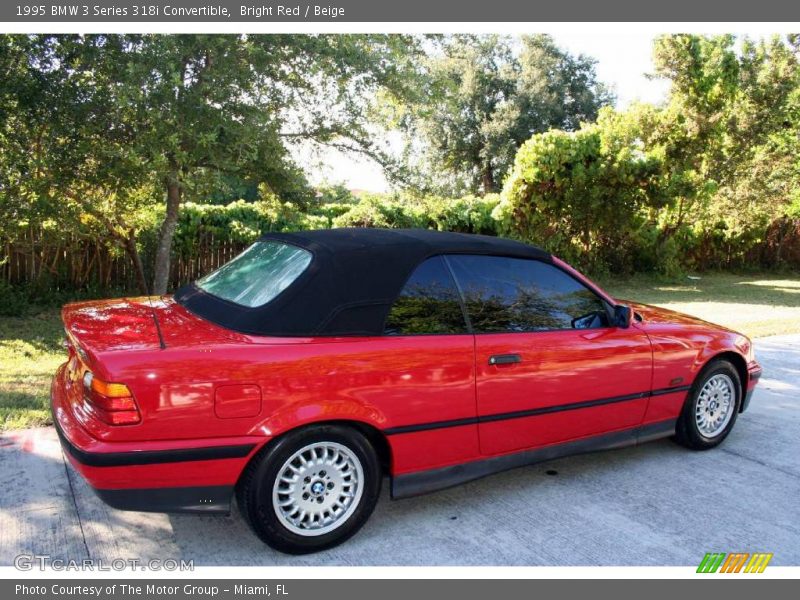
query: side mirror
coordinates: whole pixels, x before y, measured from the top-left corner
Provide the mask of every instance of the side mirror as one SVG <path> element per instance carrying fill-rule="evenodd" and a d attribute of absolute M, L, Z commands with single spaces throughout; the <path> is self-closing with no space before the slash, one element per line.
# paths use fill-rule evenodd
<path fill-rule="evenodd" d="M 629 328 L 632 322 L 633 312 L 629 306 L 623 305 L 616 305 L 614 308 L 614 321 L 613 325 L 619 328 Z"/>

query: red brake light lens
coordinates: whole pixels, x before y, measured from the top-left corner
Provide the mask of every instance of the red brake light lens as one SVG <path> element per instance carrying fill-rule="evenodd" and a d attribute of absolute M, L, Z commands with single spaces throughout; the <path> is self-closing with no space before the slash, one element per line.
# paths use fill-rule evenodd
<path fill-rule="evenodd" d="M 132 394 L 126 385 L 119 383 L 111 383 L 103 381 L 94 376 L 90 371 L 86 371 L 83 380 L 85 398 L 89 412 L 98 419 L 110 425 L 126 425 L 139 423 L 141 419 L 138 407 Z"/>

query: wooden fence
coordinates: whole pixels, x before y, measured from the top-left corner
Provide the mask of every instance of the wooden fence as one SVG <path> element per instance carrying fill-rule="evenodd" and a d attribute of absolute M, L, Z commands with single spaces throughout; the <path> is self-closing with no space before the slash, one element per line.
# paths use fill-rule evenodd
<path fill-rule="evenodd" d="M 128 255 L 109 239 L 85 236 L 61 231 L 55 236 L 38 226 L 31 226 L 18 232 L 12 241 L 0 239 L 0 282 L 16 285 L 30 285 L 43 292 L 50 290 L 95 290 L 138 291 L 135 269 Z M 744 248 L 739 245 L 726 257 L 720 254 L 720 248 L 709 248 L 709 257 L 698 257 L 697 262 L 714 268 L 736 268 L 744 266 L 767 268 L 788 268 L 800 269 L 800 219 L 784 217 L 773 222 L 764 233 L 764 238 Z M 172 256 L 169 288 L 173 290 L 187 282 L 194 280 L 229 261 L 247 246 L 247 242 L 215 237 L 211 229 L 195 228 L 190 240 L 178 234 Z M 154 238 L 152 234 L 145 237 L 140 251 L 147 281 L 152 281 Z"/>
<path fill-rule="evenodd" d="M 46 289 L 58 289 L 73 290 L 92 288 L 103 290 L 137 290 L 137 279 L 134 267 L 128 255 L 120 248 L 107 239 L 92 239 L 70 234 L 59 234 L 59 241 L 53 241 L 40 227 L 29 227 L 11 241 L 0 241 L 0 280 L 13 285 L 30 285 Z M 214 239 L 213 235 L 200 235 L 196 243 L 173 254 L 171 263 L 170 288 L 174 289 L 187 282 L 198 278 L 230 260 L 246 247 L 246 243 Z M 141 252 L 148 282 L 151 278 L 152 249 L 145 247 Z"/>
<path fill-rule="evenodd" d="M 212 234 L 202 234 L 192 247 L 190 252 L 183 251 L 173 255 L 171 263 L 170 284 L 174 288 L 197 279 L 226 263 L 244 250 L 249 245 L 247 243 L 216 239 Z"/>

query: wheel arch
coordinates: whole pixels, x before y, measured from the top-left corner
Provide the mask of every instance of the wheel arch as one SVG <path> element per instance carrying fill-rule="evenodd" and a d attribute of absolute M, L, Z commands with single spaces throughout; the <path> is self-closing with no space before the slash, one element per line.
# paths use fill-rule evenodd
<path fill-rule="evenodd" d="M 748 383 L 748 374 L 747 363 L 744 357 L 739 353 L 732 351 L 724 351 L 711 356 L 702 366 L 702 368 L 698 371 L 698 375 L 709 365 L 715 361 L 722 360 L 726 360 L 734 366 L 740 378 L 742 396 L 747 393 Z M 744 402 L 740 402 L 739 412 L 742 412 Z"/>
<path fill-rule="evenodd" d="M 236 484 L 239 485 L 249 466 L 288 435 L 295 432 L 314 427 L 329 425 L 336 425 L 353 429 L 362 434 L 369 442 L 376 451 L 383 475 L 391 475 L 392 459 L 391 447 L 385 434 L 373 425 L 362 421 L 347 419 L 331 419 L 306 423 L 288 429 L 273 437 L 259 447 L 257 451 L 252 454 L 242 469 Z"/>

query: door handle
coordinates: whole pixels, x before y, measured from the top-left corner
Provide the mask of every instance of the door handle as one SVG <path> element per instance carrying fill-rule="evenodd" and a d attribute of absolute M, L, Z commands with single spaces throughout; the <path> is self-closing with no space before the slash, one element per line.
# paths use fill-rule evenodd
<path fill-rule="evenodd" d="M 521 358 L 519 354 L 503 354 L 499 355 L 491 355 L 488 361 L 490 365 L 497 365 L 512 364 L 521 362 Z"/>

